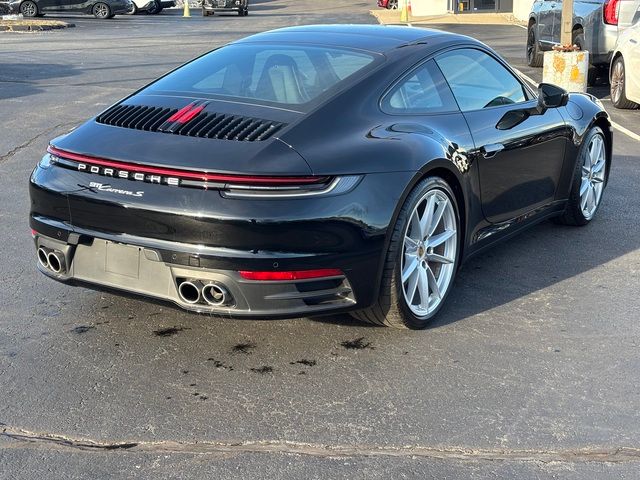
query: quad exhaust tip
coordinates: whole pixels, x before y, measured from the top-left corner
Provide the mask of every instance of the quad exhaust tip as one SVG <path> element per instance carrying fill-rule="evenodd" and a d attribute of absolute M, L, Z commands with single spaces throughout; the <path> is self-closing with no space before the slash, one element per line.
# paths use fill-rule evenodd
<path fill-rule="evenodd" d="M 54 250 L 49 252 L 47 256 L 49 267 L 54 273 L 62 273 L 65 269 L 65 262 L 64 255 L 60 252 Z"/>
<path fill-rule="evenodd" d="M 220 306 L 228 304 L 229 294 L 225 288 L 217 284 L 209 283 L 203 287 L 202 294 L 203 298 L 209 305 L 216 306 Z"/>
<path fill-rule="evenodd" d="M 66 269 L 65 255 L 62 252 L 44 247 L 39 247 L 37 250 L 38 261 L 41 266 L 57 274 L 65 273 Z"/>
<path fill-rule="evenodd" d="M 200 286 L 193 282 L 185 281 L 179 284 L 178 291 L 180 297 L 183 301 L 187 303 L 192 304 L 198 303 L 201 297 L 201 291 Z"/>
<path fill-rule="evenodd" d="M 37 251 L 38 260 L 41 266 L 48 269 L 49 268 L 49 264 L 48 255 L 49 251 L 43 247 L 39 247 Z"/>
<path fill-rule="evenodd" d="M 232 304 L 232 297 L 226 288 L 218 283 L 211 282 L 206 280 L 202 281 L 198 280 L 183 280 L 178 285 L 178 293 L 181 300 L 186 303 L 191 304 L 206 304 L 213 307 L 218 307 Z"/>

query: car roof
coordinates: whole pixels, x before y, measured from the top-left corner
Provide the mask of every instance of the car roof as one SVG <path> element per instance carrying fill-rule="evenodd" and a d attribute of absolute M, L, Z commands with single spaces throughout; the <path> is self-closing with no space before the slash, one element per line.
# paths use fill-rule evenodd
<path fill-rule="evenodd" d="M 329 46 L 354 48 L 383 54 L 403 46 L 419 43 L 432 46 L 458 41 L 468 43 L 473 40 L 466 36 L 431 29 L 399 26 L 373 25 L 308 25 L 283 28 L 256 34 L 233 43 L 251 43 L 258 42 L 281 43 L 305 43 Z"/>

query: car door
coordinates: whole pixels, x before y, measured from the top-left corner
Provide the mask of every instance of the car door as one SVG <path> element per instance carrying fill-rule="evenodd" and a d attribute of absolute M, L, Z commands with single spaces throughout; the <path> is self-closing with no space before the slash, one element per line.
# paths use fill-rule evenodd
<path fill-rule="evenodd" d="M 436 61 L 449 85 L 470 129 L 475 144 L 474 157 L 478 161 L 482 209 L 486 218 L 492 222 L 502 222 L 553 202 L 563 163 L 566 144 L 569 134 L 563 119 L 557 109 L 548 109 L 543 115 L 532 115 L 515 127 L 505 130 L 498 129 L 497 124 L 509 110 L 536 107 L 537 99 L 505 65 L 486 51 L 474 48 L 457 48 L 436 56 Z"/>
<path fill-rule="evenodd" d="M 640 20 L 635 25 L 631 27 L 631 31 L 629 34 L 628 45 L 624 52 L 628 58 L 625 58 L 626 68 L 626 94 L 629 99 L 635 102 L 640 102 Z"/>
<path fill-rule="evenodd" d="M 554 17 L 557 10 L 561 9 L 561 3 L 559 8 L 557 0 L 542 0 L 541 3 L 537 18 L 538 36 L 539 40 L 543 43 L 545 48 L 549 48 L 550 44 L 553 43 Z"/>
<path fill-rule="evenodd" d="M 562 19 L 562 12 L 563 4 L 562 0 L 553 0 L 552 4 L 552 8 L 550 10 L 552 28 L 551 35 L 549 39 L 550 44 L 559 44 L 561 39 Z"/>

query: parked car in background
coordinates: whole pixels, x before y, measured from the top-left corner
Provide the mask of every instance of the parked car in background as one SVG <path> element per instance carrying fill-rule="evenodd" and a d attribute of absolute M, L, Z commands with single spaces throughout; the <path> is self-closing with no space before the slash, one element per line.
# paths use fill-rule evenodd
<path fill-rule="evenodd" d="M 615 107 L 624 109 L 637 108 L 640 103 L 640 21 L 632 26 L 624 30 L 620 35 L 615 49 L 613 54 L 610 72 L 610 86 L 611 100 Z"/>
<path fill-rule="evenodd" d="M 26 17 L 34 17 L 41 16 L 47 13 L 56 13 L 79 12 L 93 15 L 97 18 L 102 19 L 109 19 L 118 14 L 128 14 L 134 6 L 130 0 L 27 0 L 0 0 L 0 4 L 8 7 L 10 13 L 20 13 Z"/>
<path fill-rule="evenodd" d="M 640 22 L 640 0 L 620 0 L 618 3 L 618 32 L 619 34 L 628 27 Z"/>
<path fill-rule="evenodd" d="M 388 9 L 398 9 L 398 0 L 378 0 L 377 4 L 379 8 L 380 7 Z"/>
<path fill-rule="evenodd" d="M 175 7 L 175 0 L 166 0 L 162 1 L 158 0 L 132 0 L 133 5 L 134 7 L 130 13 L 131 15 L 136 14 L 144 12 L 150 14 L 158 14 L 165 8 Z"/>
<path fill-rule="evenodd" d="M 572 43 L 589 52 L 591 67 L 589 71 L 588 81 L 589 85 L 593 85 L 600 70 L 608 68 L 616 42 L 618 33 L 618 9 L 620 0 L 575 0 L 574 6 Z M 543 65 L 543 52 L 560 43 L 562 4 L 562 0 L 535 0 L 529 18 L 526 52 L 527 62 L 530 66 L 539 67 Z"/>
<path fill-rule="evenodd" d="M 203 0 L 202 5 L 202 12 L 203 16 L 207 16 L 212 15 L 217 12 L 220 13 L 236 13 L 240 16 L 247 16 L 249 12 L 249 0 Z"/>

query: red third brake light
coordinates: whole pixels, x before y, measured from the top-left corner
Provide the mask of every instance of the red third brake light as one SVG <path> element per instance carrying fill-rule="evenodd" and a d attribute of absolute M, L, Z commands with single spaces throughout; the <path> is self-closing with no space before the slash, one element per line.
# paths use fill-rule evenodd
<path fill-rule="evenodd" d="M 619 0 L 608 0 L 604 3 L 603 10 L 603 19 L 605 24 L 616 25 L 618 24 L 618 6 Z"/>
<path fill-rule="evenodd" d="M 297 280 L 332 277 L 345 275 L 340 269 L 317 269 L 315 270 L 289 271 L 241 271 L 239 272 L 242 278 L 249 280 L 266 281 L 278 281 Z"/>

